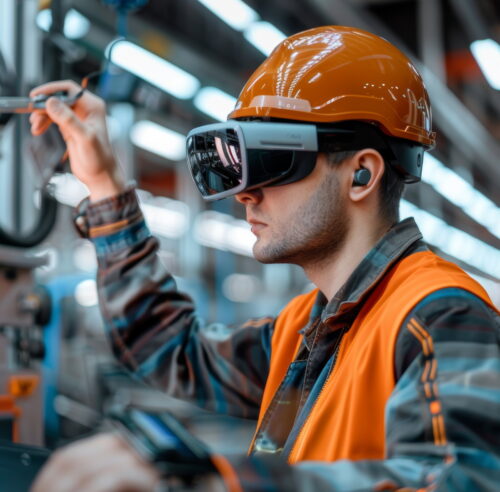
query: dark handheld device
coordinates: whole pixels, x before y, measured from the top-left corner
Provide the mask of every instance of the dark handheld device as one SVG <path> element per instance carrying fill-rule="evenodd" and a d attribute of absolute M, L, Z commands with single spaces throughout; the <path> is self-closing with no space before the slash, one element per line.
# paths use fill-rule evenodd
<path fill-rule="evenodd" d="M 70 97 L 66 91 L 61 91 L 50 94 L 41 94 L 33 98 L 25 97 L 0 97 L 0 113 L 29 113 L 38 110 L 44 110 L 46 102 L 50 97 L 57 97 L 63 102 L 69 105 L 73 105 L 76 101 L 83 94 L 83 90 Z"/>
<path fill-rule="evenodd" d="M 37 474 L 50 455 L 50 451 L 44 448 L 18 444 L 0 440 L 0 490 L 12 492 L 27 492 L 30 488 Z"/>
<path fill-rule="evenodd" d="M 162 474 L 167 477 L 171 476 L 180 478 L 188 482 L 199 476 L 212 472 L 216 470 L 206 446 L 188 431 L 173 415 L 166 411 L 153 411 L 127 406 L 111 410 L 108 416 L 113 426 L 117 428 L 125 438 L 138 452 L 145 460 L 155 465 Z"/>

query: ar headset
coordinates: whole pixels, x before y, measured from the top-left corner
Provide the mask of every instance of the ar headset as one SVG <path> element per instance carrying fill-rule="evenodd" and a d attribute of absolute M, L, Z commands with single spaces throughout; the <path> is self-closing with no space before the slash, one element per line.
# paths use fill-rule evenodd
<path fill-rule="evenodd" d="M 302 179 L 312 172 L 319 152 L 357 151 L 365 148 L 373 148 L 379 151 L 387 163 L 396 169 L 405 183 L 418 182 L 421 176 L 424 147 L 418 143 L 385 135 L 373 122 L 347 121 L 325 125 L 321 124 L 251 121 L 228 120 L 227 122 L 202 126 L 191 130 L 187 137 L 187 162 L 192 176 L 203 198 L 208 201 L 218 200 L 248 190 L 260 187 L 284 185 Z M 361 177 L 354 185 L 366 185 L 366 175 Z"/>

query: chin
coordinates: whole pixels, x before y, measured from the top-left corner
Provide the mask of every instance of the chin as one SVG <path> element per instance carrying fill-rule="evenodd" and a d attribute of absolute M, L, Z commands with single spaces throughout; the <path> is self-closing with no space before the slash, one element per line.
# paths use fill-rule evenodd
<path fill-rule="evenodd" d="M 256 260 L 262 263 L 264 263 L 262 256 L 261 248 L 259 246 L 259 239 L 257 239 L 257 240 L 254 244 L 252 250 L 253 255 Z"/>
<path fill-rule="evenodd" d="M 258 239 L 257 240 L 253 247 L 253 255 L 255 259 L 261 263 L 272 263 L 272 260 L 271 262 L 269 256 L 265 251 L 265 247 L 262 246 L 261 241 L 262 240 Z"/>
<path fill-rule="evenodd" d="M 253 255 L 255 259 L 261 263 L 265 264 L 288 263 L 295 263 L 291 259 L 289 252 L 281 250 L 271 245 L 262 245 L 259 240 L 253 245 Z"/>

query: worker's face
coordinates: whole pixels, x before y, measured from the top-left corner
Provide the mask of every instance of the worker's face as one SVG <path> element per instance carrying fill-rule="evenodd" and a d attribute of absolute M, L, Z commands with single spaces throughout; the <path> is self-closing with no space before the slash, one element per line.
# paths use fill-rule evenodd
<path fill-rule="evenodd" d="M 329 165 L 325 154 L 319 154 L 316 165 L 312 173 L 302 180 L 287 185 L 266 187 L 240 193 L 235 198 L 246 207 L 247 219 L 252 226 L 252 231 L 257 238 L 253 251 L 255 258 L 262 263 L 290 263 L 303 266 L 323 260 L 339 249 L 346 237 L 349 223 L 345 207 L 347 197 L 342 190 L 339 167 Z"/>

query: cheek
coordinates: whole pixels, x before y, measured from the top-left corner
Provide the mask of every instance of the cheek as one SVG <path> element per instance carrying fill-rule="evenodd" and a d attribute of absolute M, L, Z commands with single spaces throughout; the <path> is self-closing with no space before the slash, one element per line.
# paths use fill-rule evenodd
<path fill-rule="evenodd" d="M 274 229 L 283 231 L 284 233 L 291 225 L 295 223 L 297 219 L 301 214 L 304 208 L 304 205 L 296 199 L 288 196 L 276 202 L 274 207 L 270 210 L 269 217 L 269 223 Z"/>
<path fill-rule="evenodd" d="M 301 182 L 289 184 L 288 185 L 265 188 L 263 190 L 263 199 L 261 205 L 262 209 L 268 213 L 270 218 L 278 220 L 283 217 L 292 216 L 301 210 L 312 194 L 312 190 L 304 189 L 304 186 L 300 186 Z"/>

